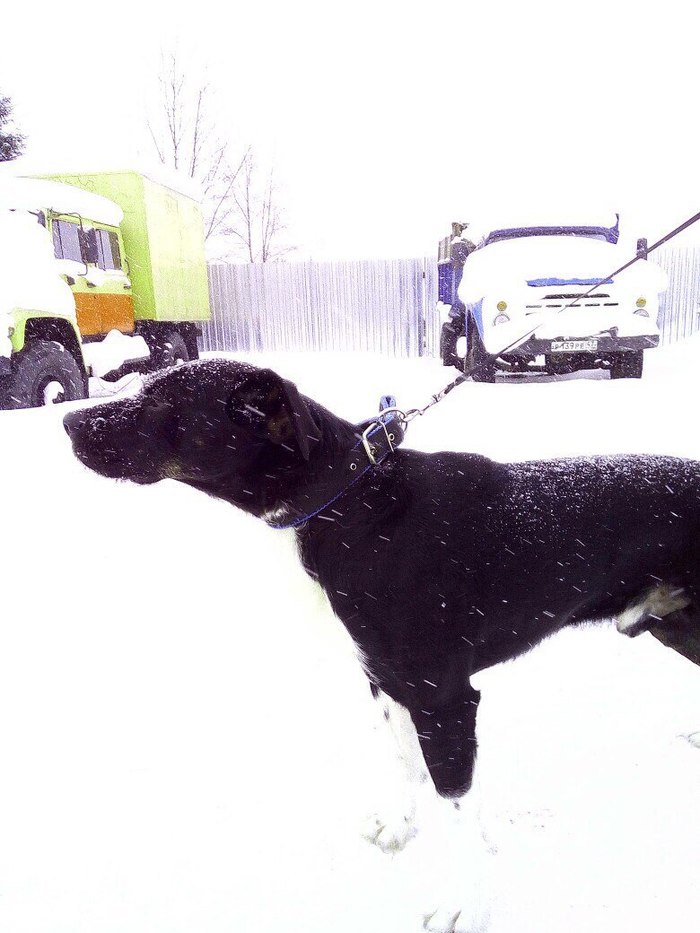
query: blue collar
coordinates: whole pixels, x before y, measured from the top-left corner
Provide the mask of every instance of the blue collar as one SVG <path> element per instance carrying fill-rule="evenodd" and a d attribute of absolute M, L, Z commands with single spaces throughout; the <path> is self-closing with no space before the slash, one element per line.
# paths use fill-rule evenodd
<path fill-rule="evenodd" d="M 359 423 L 356 427 L 359 439 L 355 445 L 338 463 L 331 465 L 328 479 L 315 485 L 313 489 L 301 495 L 299 502 L 289 508 L 298 514 L 294 519 L 287 516 L 283 524 L 268 520 L 267 524 L 272 528 L 285 529 L 296 527 L 317 516 L 326 521 L 335 521 L 333 515 L 319 515 L 349 491 L 366 473 L 379 466 L 403 442 L 405 431 L 405 414 L 397 409 L 393 396 L 383 396 L 380 402 L 380 411 L 377 417 Z"/>

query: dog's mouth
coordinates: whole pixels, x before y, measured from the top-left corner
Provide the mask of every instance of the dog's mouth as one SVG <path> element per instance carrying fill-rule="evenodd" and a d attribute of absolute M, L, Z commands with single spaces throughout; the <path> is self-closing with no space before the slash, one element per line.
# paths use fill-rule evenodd
<path fill-rule="evenodd" d="M 79 448 L 74 443 L 73 447 L 76 458 L 88 469 L 106 478 L 129 481 L 142 485 L 148 485 L 156 483 L 163 477 L 150 471 L 141 471 L 134 469 L 126 463 L 117 461 L 108 461 L 91 455 Z"/>
<path fill-rule="evenodd" d="M 151 485 L 160 481 L 163 477 L 155 477 L 151 475 L 143 474 L 132 474 L 122 477 L 117 477 L 141 485 Z"/>

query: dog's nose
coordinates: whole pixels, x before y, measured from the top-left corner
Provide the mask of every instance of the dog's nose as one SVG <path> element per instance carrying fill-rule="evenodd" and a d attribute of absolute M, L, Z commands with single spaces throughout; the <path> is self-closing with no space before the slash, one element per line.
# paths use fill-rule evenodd
<path fill-rule="evenodd" d="M 86 414 L 85 410 L 78 410 L 69 413 L 64 416 L 63 423 L 67 434 L 72 439 L 77 432 L 84 423 Z"/>

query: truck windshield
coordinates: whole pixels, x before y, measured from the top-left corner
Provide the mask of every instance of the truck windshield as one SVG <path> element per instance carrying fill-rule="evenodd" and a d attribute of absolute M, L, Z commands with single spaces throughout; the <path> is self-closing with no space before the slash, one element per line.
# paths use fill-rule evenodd
<path fill-rule="evenodd" d="M 54 249 L 56 258 L 72 260 L 83 263 L 83 259 L 78 224 L 65 221 L 54 221 L 52 227 Z"/>
<path fill-rule="evenodd" d="M 95 230 L 98 253 L 98 263 L 100 269 L 107 270 L 117 270 L 122 268 L 118 238 L 115 232 L 102 229 Z"/>

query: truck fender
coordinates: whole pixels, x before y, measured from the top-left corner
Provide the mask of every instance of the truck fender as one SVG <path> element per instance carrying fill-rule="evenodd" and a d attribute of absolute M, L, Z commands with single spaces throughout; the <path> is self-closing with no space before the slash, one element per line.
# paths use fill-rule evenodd
<path fill-rule="evenodd" d="M 13 353 L 20 353 L 31 340 L 38 339 L 59 342 L 74 357 L 85 379 L 87 379 L 87 372 L 82 350 L 82 340 L 76 322 L 66 318 L 58 318 L 45 313 L 37 312 L 26 312 L 15 317 L 14 330 L 11 339 Z"/>

